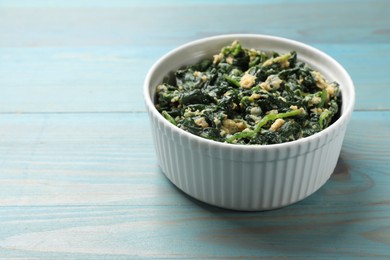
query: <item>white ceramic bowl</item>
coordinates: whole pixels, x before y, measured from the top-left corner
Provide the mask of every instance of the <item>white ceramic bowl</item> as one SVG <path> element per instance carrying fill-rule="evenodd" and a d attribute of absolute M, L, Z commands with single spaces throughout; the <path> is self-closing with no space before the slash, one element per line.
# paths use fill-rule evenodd
<path fill-rule="evenodd" d="M 144 84 L 144 94 L 146 105 L 150 120 L 157 156 L 161 169 L 169 179 L 180 189 L 191 196 L 201 201 L 224 208 L 239 210 L 263 210 L 276 208 L 288 205 L 303 199 L 316 191 L 327 181 L 334 170 L 339 156 L 345 132 L 353 110 L 355 95 L 353 83 L 350 77 L 343 67 L 331 57 L 314 48 L 299 42 L 272 36 L 239 34 L 217 36 L 194 41 L 179 47 L 160 58 L 152 67 L 146 77 Z M 268 145 L 241 145 L 222 143 L 202 138 L 180 129 L 167 121 L 156 109 L 153 102 L 156 87 L 163 79 L 169 73 L 185 65 L 193 64 L 203 59 L 219 52 L 222 47 L 228 45 L 235 40 L 239 40 L 243 46 L 266 51 L 270 50 L 282 53 L 296 50 L 299 59 L 319 71 L 329 80 L 338 82 L 341 86 L 342 100 L 341 117 L 325 130 L 311 136 L 287 143 Z"/>

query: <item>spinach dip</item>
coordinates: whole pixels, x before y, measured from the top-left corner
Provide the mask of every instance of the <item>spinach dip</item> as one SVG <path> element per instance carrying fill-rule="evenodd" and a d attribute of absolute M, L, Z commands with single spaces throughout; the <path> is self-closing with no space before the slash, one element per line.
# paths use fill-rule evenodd
<path fill-rule="evenodd" d="M 327 81 L 323 75 L 297 59 L 296 51 L 280 54 L 273 52 L 267 52 L 243 47 L 237 40 L 230 45 L 222 48 L 220 52 L 211 57 L 200 62 L 178 70 L 165 79 L 163 83 L 157 86 L 155 105 L 158 111 L 171 123 L 184 130 L 201 137 L 221 142 L 237 144 L 258 144 L 262 145 L 282 143 L 292 141 L 312 135 L 326 128 L 338 118 L 341 99 L 339 83 Z"/>

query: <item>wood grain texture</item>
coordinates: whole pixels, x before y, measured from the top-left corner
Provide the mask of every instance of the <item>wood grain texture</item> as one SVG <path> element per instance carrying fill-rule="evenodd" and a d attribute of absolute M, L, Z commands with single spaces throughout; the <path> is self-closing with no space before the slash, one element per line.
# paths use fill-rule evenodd
<path fill-rule="evenodd" d="M 85 0 L 53 1 L 40 0 L 24 1 L 0 0 L 0 259 L 91 259 L 174 258 L 190 259 L 211 258 L 324 258 L 379 257 L 385 259 L 390 257 L 390 121 L 388 65 L 390 61 L 390 2 L 383 0 L 258 1 L 254 0 L 179 1 Z M 337 167 L 327 184 L 307 199 L 288 207 L 273 211 L 246 213 L 219 209 L 191 199 L 169 182 L 158 167 L 142 96 L 142 84 L 148 69 L 164 53 L 186 42 L 203 37 L 226 33 L 264 33 L 291 38 L 314 46 L 331 55 L 347 69 L 355 83 L 357 96 L 355 110 L 348 128 Z"/>
<path fill-rule="evenodd" d="M 373 239 L 368 234 L 377 233 L 390 220 L 383 212 L 383 206 L 362 207 L 358 210 L 352 210 L 347 207 L 330 210 L 326 207 L 316 206 L 308 210 L 308 206 L 301 205 L 281 211 L 245 214 L 211 209 L 206 206 L 156 207 L 146 206 L 142 208 L 126 207 L 50 207 L 6 208 L 5 212 L 10 220 L 2 222 L 8 227 L 4 230 L 9 236 L 1 241 L 2 251 L 11 256 L 22 256 L 24 251 L 33 256 L 46 257 L 103 258 L 132 257 L 185 258 L 247 258 L 263 256 L 284 257 L 314 257 L 389 256 L 388 245 L 381 237 L 375 234 Z"/>
<path fill-rule="evenodd" d="M 388 30 L 389 18 L 387 11 L 388 4 L 386 0 L 364 1 L 296 1 L 292 2 L 280 1 L 242 1 L 238 3 L 234 1 L 217 1 L 213 3 L 206 1 L 199 2 L 192 0 L 182 4 L 177 1 L 153 1 L 140 4 L 136 1 L 120 1 L 115 5 L 96 6 L 86 1 L 81 2 L 74 0 L 68 3 L 57 6 L 46 1 L 34 1 L 28 5 L 12 5 L 13 1 L 5 1 L 0 13 L 3 21 L 0 25 L 0 32 L 3 38 L 0 46 L 78 46 L 88 46 L 143 45 L 177 45 L 199 37 L 225 33 L 243 33 L 247 32 L 277 35 L 313 43 L 389 43 L 389 34 Z"/>

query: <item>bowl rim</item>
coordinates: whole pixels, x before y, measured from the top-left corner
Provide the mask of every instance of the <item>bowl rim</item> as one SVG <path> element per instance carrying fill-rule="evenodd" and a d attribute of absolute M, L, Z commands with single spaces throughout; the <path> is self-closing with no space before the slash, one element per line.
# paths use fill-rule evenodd
<path fill-rule="evenodd" d="M 347 122 L 348 122 L 353 111 L 355 100 L 355 90 L 353 82 L 349 74 L 339 62 L 324 52 L 307 44 L 294 40 L 282 37 L 262 34 L 223 34 L 199 39 L 188 42 L 173 49 L 160 57 L 152 66 L 147 73 L 144 82 L 144 99 L 148 112 L 153 114 L 157 120 L 172 131 L 191 139 L 197 140 L 199 144 L 203 144 L 217 146 L 220 148 L 252 150 L 262 150 L 286 148 L 320 139 L 321 136 L 329 134 Z M 343 88 L 348 88 L 349 95 L 347 103 L 342 96 L 341 115 L 334 123 L 321 131 L 309 136 L 296 140 L 282 143 L 262 145 L 260 144 L 234 144 L 216 141 L 198 136 L 182 129 L 172 124 L 161 115 L 155 107 L 154 101 L 150 94 L 150 90 L 158 86 L 151 86 L 151 81 L 154 74 L 161 65 L 172 56 L 179 52 L 192 47 L 209 42 L 223 40 L 242 39 L 244 38 L 258 40 L 264 40 L 280 42 L 285 45 L 298 46 L 302 49 L 305 49 L 309 52 L 320 56 L 330 62 L 335 68 L 345 79 L 347 83 L 345 87 L 341 86 Z"/>

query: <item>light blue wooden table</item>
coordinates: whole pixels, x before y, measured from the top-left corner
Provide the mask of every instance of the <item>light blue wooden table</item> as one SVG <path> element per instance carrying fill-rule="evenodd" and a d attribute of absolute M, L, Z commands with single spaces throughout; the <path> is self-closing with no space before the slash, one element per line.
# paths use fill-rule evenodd
<path fill-rule="evenodd" d="M 0 259 L 47 259 L 210 258 L 294 257 L 299 258 L 373 256 L 390 257 L 390 15 L 390 1 L 337 0 L 259 1 L 177 1 L 74 0 L 64 1 L 33 0 L 29 1 L 0 0 Z M 355 83 L 357 95 L 356 106 L 345 140 L 337 168 L 327 184 L 313 195 L 299 203 L 279 210 L 248 213 L 229 211 L 205 205 L 186 196 L 168 182 L 158 167 L 142 95 L 143 80 L 148 69 L 164 53 L 186 42 L 203 37 L 228 33 L 259 33 L 287 37 L 315 46 L 337 59 L 350 73 Z"/>

